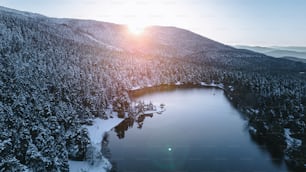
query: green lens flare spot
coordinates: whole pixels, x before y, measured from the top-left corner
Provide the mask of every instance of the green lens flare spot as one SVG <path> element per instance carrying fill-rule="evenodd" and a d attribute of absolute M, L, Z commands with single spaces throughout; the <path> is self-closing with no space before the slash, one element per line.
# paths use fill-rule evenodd
<path fill-rule="evenodd" d="M 172 150 L 171 146 L 170 148 L 169 146 L 168 151 L 171 152 Z"/>

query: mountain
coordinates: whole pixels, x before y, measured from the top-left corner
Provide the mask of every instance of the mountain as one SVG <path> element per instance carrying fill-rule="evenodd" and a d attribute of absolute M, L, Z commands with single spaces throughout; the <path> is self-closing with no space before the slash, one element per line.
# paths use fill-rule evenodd
<path fill-rule="evenodd" d="M 271 48 L 267 47 L 255 46 L 251 46 L 239 45 L 235 45 L 237 46 L 233 46 L 239 49 L 244 49 L 257 52 L 261 53 L 265 53 L 271 51 Z"/>
<path fill-rule="evenodd" d="M 279 57 L 277 58 L 282 57 L 288 56 L 304 59 L 306 59 L 306 51 L 304 52 L 291 51 L 285 50 L 273 50 L 271 51 L 266 53 L 266 54 L 274 57 Z"/>
<path fill-rule="evenodd" d="M 290 51 L 301 52 L 306 52 L 306 47 L 292 46 L 273 46 L 271 47 L 276 49 Z"/>
<path fill-rule="evenodd" d="M 218 56 L 223 56 L 229 53 L 237 53 L 241 56 L 245 55 L 248 56 L 257 56 L 260 54 L 238 50 L 229 46 L 217 42 L 183 29 L 172 27 L 151 26 L 145 29 L 141 36 L 130 33 L 125 25 L 122 25 L 110 23 L 91 20 L 49 18 L 38 14 L 33 14 L 26 12 L 22 12 L 2 7 L 2 13 L 11 15 L 18 19 L 25 20 L 23 19 L 35 21 L 39 27 L 37 29 L 41 31 L 46 31 L 54 36 L 80 43 L 85 44 L 98 46 L 111 51 L 135 53 L 172 57 L 186 57 L 193 54 L 204 52 L 209 54 L 209 57 Z M 221 58 L 220 60 L 225 60 Z"/>
<path fill-rule="evenodd" d="M 284 56 L 286 57 L 281 57 L 281 58 L 293 61 L 299 62 L 306 63 L 306 59 L 303 59 L 294 57 L 290 57 Z"/>
<path fill-rule="evenodd" d="M 299 64 L 286 60 L 281 62 L 267 56 L 258 53 L 236 49 L 194 33 L 190 31 L 174 27 L 151 26 L 145 29 L 145 31 L 140 35 L 132 35 L 126 26 L 104 22 L 89 20 L 65 19 L 53 19 L 54 22 L 65 27 L 73 32 L 89 38 L 95 42 L 112 50 L 134 53 L 160 56 L 167 57 L 173 57 L 190 60 L 201 56 L 198 62 L 210 60 L 213 58 L 216 63 L 222 63 L 225 65 L 231 65 L 235 67 L 241 66 L 250 68 L 246 64 L 254 67 L 256 66 L 260 66 L 260 70 L 263 68 L 278 68 L 288 68 L 298 70 L 304 70 L 299 67 Z M 263 60 L 266 63 L 262 64 Z"/>
<path fill-rule="evenodd" d="M 293 57 L 283 56 L 285 57 L 280 57 L 286 59 L 293 61 L 301 62 L 306 63 L 306 59 L 299 58 Z"/>
<path fill-rule="evenodd" d="M 87 21 L 82 20 L 70 19 L 53 19 L 54 23 L 60 24 L 70 30 L 81 35 L 86 36 L 96 42 L 107 47 L 112 47 L 118 50 L 133 52 L 138 52 L 142 53 L 155 55 L 174 56 L 184 56 L 191 53 L 195 51 L 199 51 L 208 49 L 223 50 L 229 50 L 233 48 L 214 41 L 196 34 L 189 31 L 173 27 L 168 27 L 152 26 L 145 29 L 141 36 L 131 34 L 125 25 L 121 25 L 103 22 L 87 20 Z"/>
<path fill-rule="evenodd" d="M 282 47 L 278 46 L 268 47 L 248 46 L 243 46 L 237 45 L 239 46 L 235 46 L 236 48 L 245 49 L 261 53 L 265 54 L 269 56 L 280 58 L 281 57 L 294 57 L 304 59 L 306 59 L 306 47 Z"/>
<path fill-rule="evenodd" d="M 178 82 L 191 86 L 199 86 L 205 82 L 211 85 L 219 85 L 232 103 L 244 114 L 248 124 L 252 138 L 270 152 L 278 152 L 278 158 L 284 158 L 287 163 L 297 168 L 304 168 L 306 148 L 305 116 L 306 102 L 306 64 L 284 59 L 278 59 L 259 53 L 247 50 L 236 49 L 209 39 L 189 31 L 173 27 L 154 26 L 147 28 L 141 36 L 131 34 L 124 25 L 88 20 L 50 18 L 42 15 L 8 9 L 4 7 L 0 7 L 0 150 L 0 171 L 69 171 L 68 160 L 88 161 L 90 165 L 104 160 L 101 149 L 94 146 L 89 137 L 87 128 L 81 127 L 85 124 L 91 125 L 94 118 L 110 118 L 112 113 L 120 116 L 133 115 L 132 103 L 128 93 L 135 88 L 143 88 L 162 85 L 173 86 Z"/>

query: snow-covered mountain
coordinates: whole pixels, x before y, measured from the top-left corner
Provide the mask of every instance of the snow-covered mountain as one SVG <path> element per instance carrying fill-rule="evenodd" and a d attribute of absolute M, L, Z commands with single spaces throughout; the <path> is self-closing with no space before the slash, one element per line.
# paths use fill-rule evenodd
<path fill-rule="evenodd" d="M 230 47 L 209 39 L 186 30 L 173 27 L 169 27 L 153 26 L 146 28 L 141 35 L 134 35 L 129 31 L 127 26 L 103 22 L 88 20 L 64 19 L 53 19 L 54 22 L 66 27 L 70 29 L 75 32 L 88 37 L 97 42 L 108 47 L 131 52 L 138 52 L 142 53 L 155 55 L 174 56 L 185 56 L 192 53 L 200 51 L 211 50 L 229 50 L 234 49 Z"/>
<path fill-rule="evenodd" d="M 131 34 L 126 25 L 122 25 L 104 22 L 89 20 L 65 19 L 53 18 L 49 18 L 41 15 L 18 11 L 1 7 L 1 13 L 4 15 L 10 15 L 20 19 L 31 20 L 42 26 L 48 27 L 48 32 L 58 36 L 76 41 L 83 42 L 92 41 L 108 48 L 120 51 L 123 50 L 133 52 L 138 52 L 155 55 L 174 56 L 185 56 L 192 53 L 208 50 L 229 50 L 234 49 L 230 47 L 204 37 L 186 30 L 173 27 L 152 26 L 145 29 L 141 36 Z"/>
<path fill-rule="evenodd" d="M 99 160 L 103 160 L 100 150 L 95 150 L 88 136 L 88 130 L 81 125 L 90 123 L 94 117 L 107 118 L 112 111 L 122 115 L 130 112 L 130 101 L 128 92 L 134 88 L 142 88 L 150 86 L 183 84 L 192 85 L 219 85 L 235 106 L 245 114 L 254 136 L 260 139 L 260 143 L 275 148 L 286 156 L 286 162 L 303 168 L 306 161 L 304 157 L 306 150 L 305 114 L 306 104 L 306 64 L 283 59 L 276 59 L 253 51 L 235 49 L 191 32 L 179 28 L 154 26 L 147 28 L 141 36 L 132 35 L 125 26 L 116 24 L 87 20 L 50 18 L 45 16 L 0 7 L 0 152 L 0 171 L 69 171 L 68 159 L 79 160 L 87 160 L 93 163 Z M 299 140 L 300 144 L 287 146 L 286 139 L 290 128 L 290 137 Z"/>
<path fill-rule="evenodd" d="M 127 26 L 104 22 L 89 20 L 65 19 L 50 19 L 55 23 L 59 24 L 69 31 L 90 39 L 98 44 L 111 50 L 142 54 L 162 56 L 165 57 L 173 57 L 186 59 L 187 58 L 196 59 L 198 62 L 203 61 L 211 61 L 211 60 L 228 65 L 249 67 L 253 65 L 253 67 L 260 66 L 264 68 L 271 68 L 271 66 L 275 67 L 286 68 L 286 66 L 291 69 L 298 64 L 287 60 L 279 62 L 272 58 L 259 53 L 237 49 L 223 44 L 194 33 L 190 31 L 174 27 L 152 26 L 148 27 L 141 35 L 134 35 L 128 30 Z M 300 66 L 296 68 L 300 70 Z M 87 39 L 81 39 L 82 41 Z"/>

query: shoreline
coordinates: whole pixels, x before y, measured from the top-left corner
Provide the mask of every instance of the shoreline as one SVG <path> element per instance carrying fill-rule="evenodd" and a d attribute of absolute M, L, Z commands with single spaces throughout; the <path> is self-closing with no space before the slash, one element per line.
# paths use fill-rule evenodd
<path fill-rule="evenodd" d="M 230 93 L 234 91 L 234 87 L 232 86 L 224 86 L 222 83 L 218 84 L 213 83 L 209 84 L 205 83 L 206 82 L 194 83 L 184 83 L 176 82 L 178 83 L 164 84 L 153 86 L 150 85 L 146 87 L 134 87 L 134 88 L 127 91 L 129 98 L 132 100 L 136 98 L 140 97 L 148 93 L 151 93 L 161 91 L 171 91 L 177 89 L 199 88 L 205 88 L 220 89 L 224 91 L 224 95 L 228 98 L 229 102 L 241 113 L 248 125 L 248 129 L 250 137 L 256 137 L 257 132 L 256 128 L 253 127 L 249 121 L 253 111 L 255 111 L 257 115 L 260 110 L 255 109 L 255 110 L 250 107 L 245 107 L 238 105 L 240 104 L 235 104 L 234 98 Z M 113 127 L 109 126 L 109 130 L 110 130 L 116 126 L 118 125 L 116 124 L 115 126 L 115 123 Z M 285 160 L 285 161 L 287 166 L 291 166 L 287 164 L 288 163 L 285 158 L 282 159 Z M 122 118 L 122 122 L 125 118 L 126 120 L 126 116 Z M 105 158 L 107 164 L 109 160 Z M 111 119 L 113 118 L 108 119 L 102 121 L 106 121 Z M 95 120 L 100 118 L 94 118 L 94 120 Z M 103 137 L 105 133 L 101 136 Z"/>
<path fill-rule="evenodd" d="M 213 88 L 220 89 L 226 92 L 227 91 L 222 83 L 217 84 L 213 83 L 207 84 L 206 82 L 194 83 L 184 83 L 178 82 L 176 83 L 166 84 L 162 84 L 154 86 L 150 85 L 142 87 L 134 87 L 131 89 L 127 91 L 130 99 L 136 98 L 148 93 L 159 91 L 169 91 L 174 90 L 178 88 Z M 231 88 L 233 87 L 231 86 L 230 86 Z"/>

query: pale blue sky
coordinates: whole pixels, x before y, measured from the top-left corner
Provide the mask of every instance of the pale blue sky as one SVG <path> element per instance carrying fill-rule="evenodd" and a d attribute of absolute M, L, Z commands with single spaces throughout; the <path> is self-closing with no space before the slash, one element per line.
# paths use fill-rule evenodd
<path fill-rule="evenodd" d="M 273 45 L 286 46 L 306 46 L 306 0 L 148 0 L 137 0 L 133 1 L 123 0 L 0 0 L 0 5 L 11 8 L 39 13 L 52 17 L 62 17 L 90 19 L 119 23 L 142 27 L 146 25 L 160 25 L 175 26 L 187 29 L 195 32 L 207 37 L 223 43 L 234 45 L 236 44 L 269 46 Z"/>

